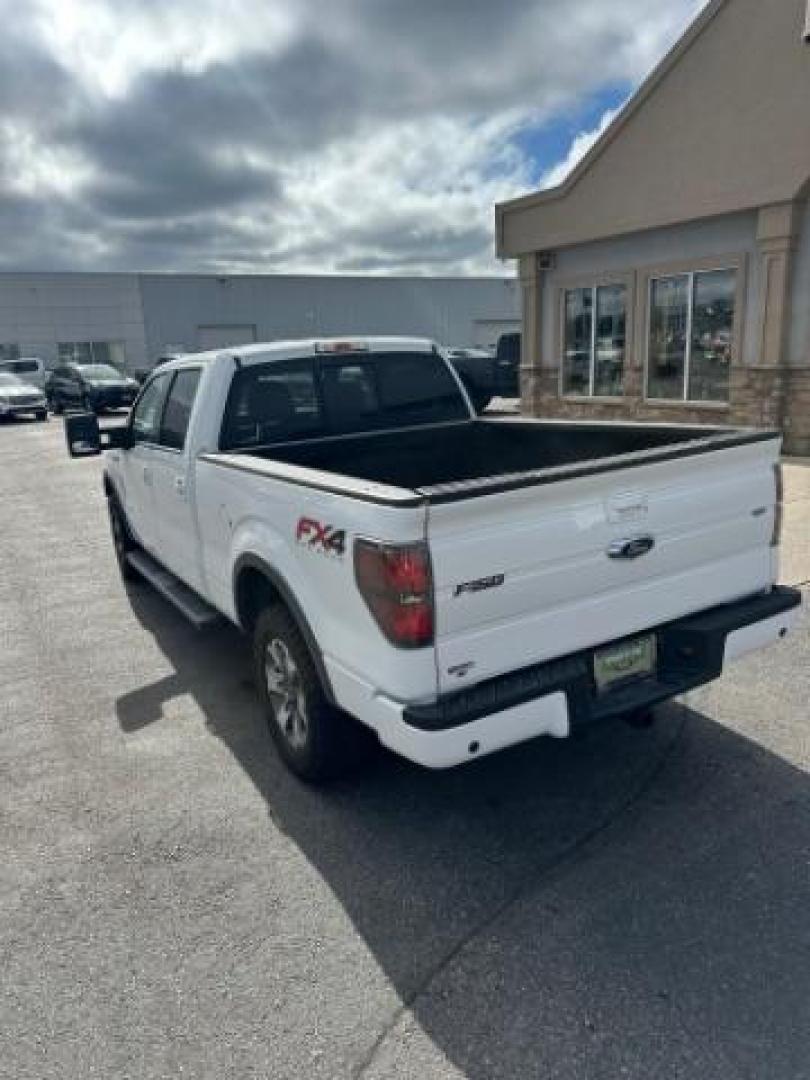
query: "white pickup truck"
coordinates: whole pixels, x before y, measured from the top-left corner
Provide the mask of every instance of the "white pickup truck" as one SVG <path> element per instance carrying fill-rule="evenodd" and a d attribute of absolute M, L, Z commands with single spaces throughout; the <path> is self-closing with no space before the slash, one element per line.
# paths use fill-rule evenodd
<path fill-rule="evenodd" d="M 623 423 L 574 423 L 478 417 L 454 371 L 432 343 L 421 339 L 369 338 L 260 344 L 173 360 L 154 371 L 144 384 L 125 427 L 100 431 L 95 415 L 79 414 L 66 419 L 68 446 L 74 457 L 107 451 L 104 481 L 117 557 L 125 577 L 138 575 L 154 584 L 198 625 L 224 615 L 253 638 L 256 678 L 278 749 L 289 766 L 306 780 L 319 780 L 349 763 L 370 730 L 391 749 L 427 767 L 449 767 L 541 735 L 564 737 L 577 727 L 622 714 L 641 714 L 656 703 L 716 678 L 730 660 L 784 637 L 795 621 L 801 594 L 776 585 L 781 511 L 779 437 L 775 432 Z"/>

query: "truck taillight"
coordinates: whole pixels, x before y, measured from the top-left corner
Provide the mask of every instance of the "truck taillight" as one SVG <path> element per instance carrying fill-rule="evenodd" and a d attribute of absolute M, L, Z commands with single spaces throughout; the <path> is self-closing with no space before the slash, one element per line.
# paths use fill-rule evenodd
<path fill-rule="evenodd" d="M 354 546 L 354 563 L 357 586 L 371 613 L 386 638 L 394 645 L 401 648 L 418 648 L 430 645 L 434 639 L 434 621 L 432 576 L 427 545 L 422 542 L 404 545 L 392 545 L 357 539 Z"/>
<path fill-rule="evenodd" d="M 773 466 L 775 485 L 775 497 L 774 520 L 771 542 L 771 547 L 778 547 L 781 540 L 783 517 L 783 507 L 784 489 L 782 465 L 778 463 Z"/>

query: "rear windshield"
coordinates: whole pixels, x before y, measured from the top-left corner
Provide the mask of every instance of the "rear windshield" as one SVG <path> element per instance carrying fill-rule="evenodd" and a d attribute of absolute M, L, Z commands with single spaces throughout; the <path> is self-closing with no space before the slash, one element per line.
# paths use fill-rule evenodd
<path fill-rule="evenodd" d="M 8 361 L 0 363 L 0 369 L 7 372 L 11 372 L 17 374 L 21 374 L 39 371 L 39 365 L 36 360 L 23 360 Z"/>
<path fill-rule="evenodd" d="M 116 369 L 110 365 L 98 364 L 92 364 L 88 365 L 80 365 L 81 374 L 91 379 L 108 380 L 106 381 L 119 380 L 122 378 L 121 373 Z"/>
<path fill-rule="evenodd" d="M 234 375 L 226 407 L 220 443 L 223 451 L 309 438 L 470 419 L 457 383 L 439 356 L 431 353 L 357 353 L 264 363 L 242 369 Z"/>

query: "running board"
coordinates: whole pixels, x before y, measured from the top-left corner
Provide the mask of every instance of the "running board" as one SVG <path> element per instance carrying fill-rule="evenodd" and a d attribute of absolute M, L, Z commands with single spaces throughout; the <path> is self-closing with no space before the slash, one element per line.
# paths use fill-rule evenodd
<path fill-rule="evenodd" d="M 169 601 L 199 630 L 214 624 L 222 618 L 219 612 L 200 597 L 192 590 L 145 552 L 141 550 L 132 550 L 126 554 L 127 562 L 164 597 Z"/>

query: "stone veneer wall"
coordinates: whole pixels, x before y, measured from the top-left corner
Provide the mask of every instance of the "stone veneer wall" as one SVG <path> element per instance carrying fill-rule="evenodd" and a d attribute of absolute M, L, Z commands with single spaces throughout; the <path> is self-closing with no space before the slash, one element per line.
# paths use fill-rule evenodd
<path fill-rule="evenodd" d="M 783 424 L 785 432 L 785 453 L 810 456 L 810 369 L 795 369 L 787 370 L 788 382 L 785 395 L 785 412 Z"/>
<path fill-rule="evenodd" d="M 627 372 L 626 397 L 621 401 L 602 402 L 559 397 L 559 371 L 523 369 L 521 373 L 521 402 L 523 414 L 552 419 L 632 420 L 690 424 L 751 426 L 784 429 L 784 452 L 799 455 L 810 454 L 810 370 L 763 367 L 732 368 L 730 383 L 730 401 L 728 406 L 649 403 L 642 398 L 641 371 L 636 368 Z"/>

